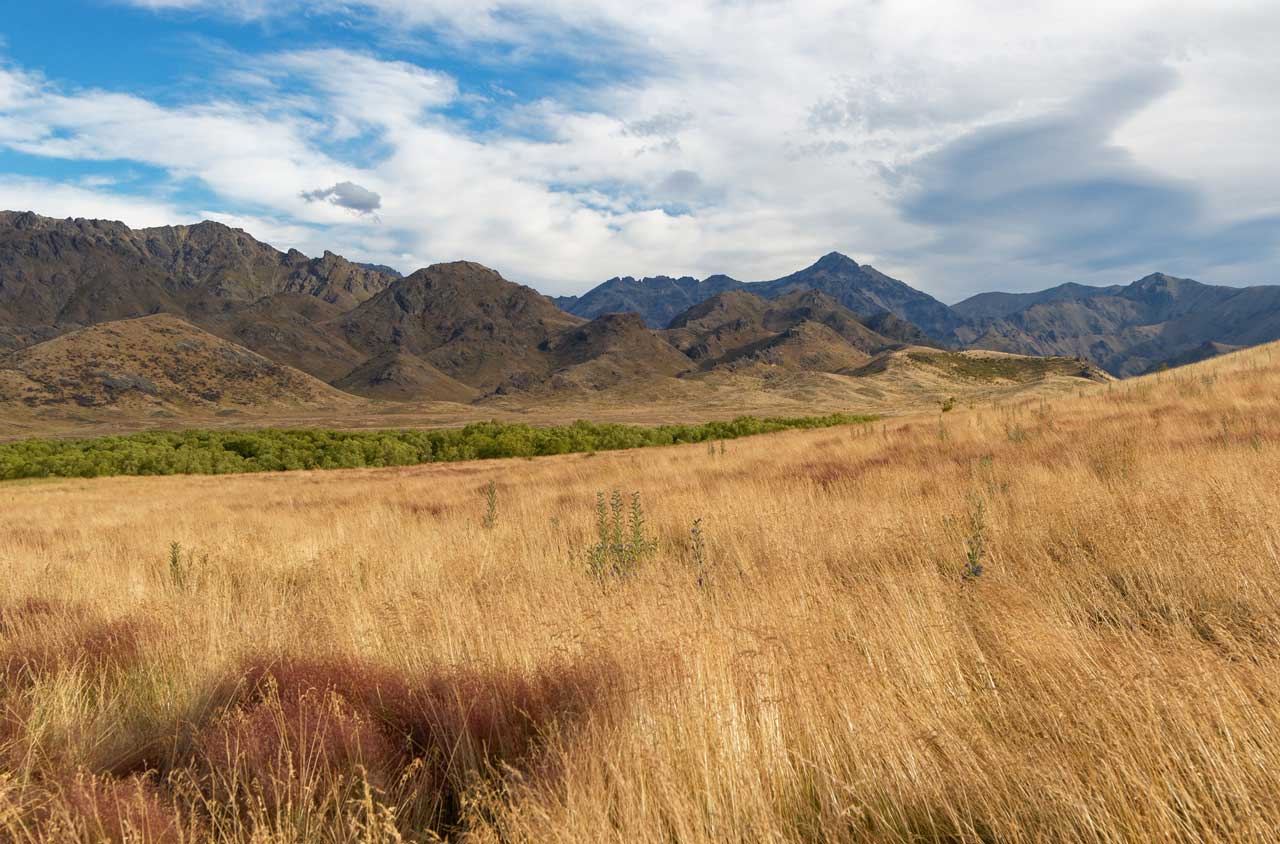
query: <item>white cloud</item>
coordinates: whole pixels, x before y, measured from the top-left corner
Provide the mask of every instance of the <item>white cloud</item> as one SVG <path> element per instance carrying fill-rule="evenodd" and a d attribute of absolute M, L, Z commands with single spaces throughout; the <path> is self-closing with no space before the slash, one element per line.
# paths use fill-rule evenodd
<path fill-rule="evenodd" d="M 0 108 L 0 141 L 14 150 L 31 155 L 73 160 L 106 162 L 129 161 L 166 169 L 175 181 L 197 178 L 229 201 L 251 203 L 318 222 L 345 220 L 344 212 L 328 204 L 308 204 L 300 194 L 322 183 L 336 183 L 358 175 L 360 169 L 341 164 L 319 150 L 310 134 L 314 131 L 300 115 L 279 111 L 271 104 L 216 101 L 194 106 L 164 107 L 134 95 L 92 90 L 67 94 L 48 84 L 27 84 L 6 108 Z"/>
<path fill-rule="evenodd" d="M 334 119 L 337 137 L 350 137 L 369 127 L 379 127 L 393 131 L 406 128 L 423 118 L 429 110 L 447 105 L 457 96 L 457 83 L 447 74 L 431 71 L 403 61 L 382 61 L 367 55 L 333 48 L 292 52 L 260 62 L 259 66 L 270 74 L 289 75 L 311 87 L 325 99 L 326 111 Z"/>
<path fill-rule="evenodd" d="M 1272 150 L 1280 146 L 1280 62 L 1270 41 L 1280 29 L 1280 6 L 1266 0 L 1031 0 L 883 0 L 879 2 L 723 0 L 340 0 L 131 0 L 145 8 L 210 12 L 246 19 L 324 11 L 375 24 L 383 39 L 408 38 L 428 28 L 482 63 L 492 46 L 593 67 L 576 85 L 547 88 L 543 100 L 486 102 L 496 126 L 481 134 L 441 112 L 471 97 L 443 72 L 366 53 L 313 48 L 246 58 L 238 71 L 250 97 L 168 109 L 127 94 L 96 92 L 67 95 L 32 77 L 0 73 L 0 142 L 33 154 L 141 161 L 205 183 L 236 213 L 240 203 L 326 235 L 333 249 L 389 260 L 475 258 L 554 293 L 580 289 L 612 274 L 658 272 L 770 277 L 838 248 L 948 299 L 982 288 L 1071 280 L 1122 281 L 1090 261 L 1089 244 L 1075 242 L 1057 259 L 1024 255 L 1027 240 L 1051 247 L 1061 214 L 1018 221 L 1017 235 L 912 208 L 922 163 L 957 160 L 956 145 L 990 128 L 1013 134 L 1071 107 L 1087 118 L 1091 96 L 1101 108 L 1120 81 L 1164 67 L 1176 71 L 1177 84 L 1085 149 L 1063 149 L 1054 163 L 1062 180 L 1126 172 L 1084 155 L 1131 162 L 1154 180 L 1177 180 L 1198 196 L 1196 230 L 1215 230 L 1277 211 L 1272 187 L 1280 175 Z M 302 195 L 344 182 L 379 196 L 378 222 Z M 1155 265 L 1172 272 L 1224 272 L 1205 280 L 1246 280 L 1269 264 L 1227 268 L 1209 251 L 1183 256 L 1187 266 Z M 379 153 L 351 159 L 333 143 L 356 139 Z M 655 207 L 683 203 L 692 213 L 672 215 Z M 993 161 L 1006 195 L 1012 174 Z"/>
<path fill-rule="evenodd" d="M 16 211 L 33 211 L 45 216 L 60 218 L 76 217 L 119 221 L 135 228 L 198 222 L 201 217 L 168 203 L 45 180 L 0 175 L 0 209 Z"/>

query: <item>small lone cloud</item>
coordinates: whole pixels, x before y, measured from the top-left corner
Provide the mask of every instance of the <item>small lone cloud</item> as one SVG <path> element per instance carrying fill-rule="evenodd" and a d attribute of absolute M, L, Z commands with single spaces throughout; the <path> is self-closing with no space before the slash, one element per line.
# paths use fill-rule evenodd
<path fill-rule="evenodd" d="M 353 211 L 359 214 L 370 214 L 381 208 L 381 198 L 379 194 L 352 182 L 348 181 L 338 183 L 330 187 L 301 193 L 303 199 L 309 202 L 324 202 Z"/>
<path fill-rule="evenodd" d="M 666 204 L 674 203 L 684 206 L 686 211 L 693 207 L 714 204 L 723 200 L 724 194 L 722 189 L 706 183 L 698 173 L 684 168 L 670 173 L 657 185 L 655 197 Z"/>
<path fill-rule="evenodd" d="M 695 172 L 690 170 L 678 170 L 669 174 L 660 184 L 660 190 L 665 193 L 684 198 L 695 196 L 704 189 L 703 179 Z"/>

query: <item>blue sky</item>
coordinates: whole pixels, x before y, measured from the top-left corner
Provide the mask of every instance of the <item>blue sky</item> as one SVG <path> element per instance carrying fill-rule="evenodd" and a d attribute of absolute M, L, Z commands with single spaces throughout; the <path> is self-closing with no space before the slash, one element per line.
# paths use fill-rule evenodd
<path fill-rule="evenodd" d="M 139 226 L 217 219 L 283 248 L 335 252 L 408 270 L 437 261 L 469 257 L 550 293 L 579 292 L 612 275 L 727 273 L 746 280 L 779 276 L 837 249 L 950 301 L 986 289 L 1028 290 L 1063 282 L 1122 283 L 1156 270 L 1229 284 L 1280 283 L 1280 50 L 1280 3 L 1135 0 L 1126 3 L 885 0 L 854 2 L 761 0 L 370 0 L 45 0 L 10 4 L 0 22 L 0 207 L 64 216 L 108 217 Z"/>

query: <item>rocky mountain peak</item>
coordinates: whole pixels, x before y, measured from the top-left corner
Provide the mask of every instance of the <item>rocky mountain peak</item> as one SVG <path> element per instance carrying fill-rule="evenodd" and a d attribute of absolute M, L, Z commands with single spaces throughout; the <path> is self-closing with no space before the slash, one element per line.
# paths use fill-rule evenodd
<path fill-rule="evenodd" d="M 818 260 L 810 269 L 831 272 L 844 270 L 855 271 L 860 269 L 860 265 L 851 258 L 837 251 L 832 251 Z"/>

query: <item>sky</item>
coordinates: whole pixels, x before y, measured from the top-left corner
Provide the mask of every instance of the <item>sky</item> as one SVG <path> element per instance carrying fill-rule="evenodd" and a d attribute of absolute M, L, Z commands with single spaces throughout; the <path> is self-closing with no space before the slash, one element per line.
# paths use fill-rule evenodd
<path fill-rule="evenodd" d="M 1124 284 L 1156 270 L 1225 285 L 1280 283 L 1280 8 L 1276 0 L 845 0 L 154 0 L 43 0 L 8 3 L 0 22 L 0 208 L 57 216 L 117 219 L 136 227 L 218 220 L 277 246 L 386 264 L 405 272 L 440 261 L 474 259 L 549 294 L 579 293 L 612 276 L 728 274 L 747 281 L 778 277 L 837 250 L 949 302 L 986 290 L 1032 290 L 1066 282 Z"/>

